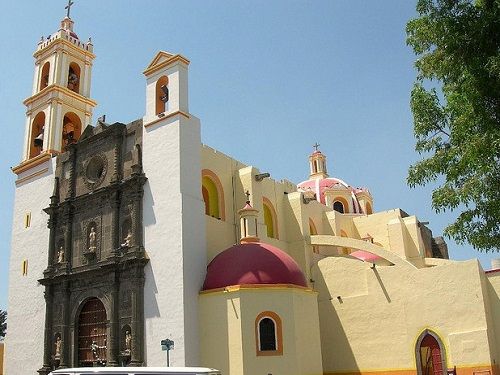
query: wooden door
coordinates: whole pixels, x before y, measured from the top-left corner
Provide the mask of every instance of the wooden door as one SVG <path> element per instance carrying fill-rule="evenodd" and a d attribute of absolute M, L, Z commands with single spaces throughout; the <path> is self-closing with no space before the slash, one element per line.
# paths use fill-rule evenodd
<path fill-rule="evenodd" d="M 102 302 L 96 298 L 92 298 L 86 302 L 81 311 L 78 324 L 78 364 L 82 367 L 103 366 L 106 364 L 107 340 L 107 320 L 105 308 Z"/>

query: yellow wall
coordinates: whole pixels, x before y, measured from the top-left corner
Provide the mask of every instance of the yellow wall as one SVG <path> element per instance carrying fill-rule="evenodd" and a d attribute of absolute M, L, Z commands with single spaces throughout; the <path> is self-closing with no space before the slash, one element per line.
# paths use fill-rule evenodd
<path fill-rule="evenodd" d="M 202 351 L 202 365 L 218 368 L 225 374 L 235 375 L 256 374 L 322 375 L 322 365 L 318 316 L 317 310 L 316 293 L 302 288 L 280 286 L 282 287 L 230 288 L 228 292 L 223 291 L 200 294 L 200 321 L 203 333 L 201 345 Z M 280 316 L 282 323 L 283 354 L 274 356 L 257 356 L 256 351 L 255 319 L 262 311 L 272 311 Z"/>
<path fill-rule="evenodd" d="M 491 272 L 491 271 L 486 274 L 486 287 L 488 291 L 489 301 L 488 305 L 491 319 L 490 323 L 493 331 L 491 335 L 493 337 L 489 340 L 493 341 L 496 346 L 496 360 L 498 365 L 500 365 L 500 269 L 495 272 Z"/>
<path fill-rule="evenodd" d="M 477 261 L 459 262 L 429 259 L 430 233 L 418 220 L 398 208 L 370 215 L 356 214 L 341 214 L 315 201 L 305 203 L 294 185 L 287 181 L 276 181 L 270 178 L 257 182 L 254 176 L 260 172 L 206 146 L 202 146 L 202 168 L 211 170 L 217 175 L 224 189 L 225 221 L 206 216 L 208 261 L 239 240 L 239 221 L 237 211 L 244 206 L 248 189 L 253 207 L 259 210 L 258 229 L 260 240 L 275 246 L 291 255 L 303 271 L 310 286 L 319 292 L 319 304 L 311 303 L 302 311 L 303 302 L 295 305 L 289 295 L 259 290 L 204 294 L 200 296 L 201 312 L 203 365 L 219 368 L 232 375 L 247 373 L 271 373 L 280 360 L 272 357 L 264 359 L 255 357 L 254 328 L 252 319 L 269 304 L 289 318 L 293 316 L 294 328 L 286 330 L 286 340 L 292 340 L 286 347 L 283 359 L 290 353 L 290 364 L 283 373 L 292 374 L 302 361 L 309 367 L 314 368 L 314 354 L 305 349 L 298 333 L 315 318 L 313 309 L 318 308 L 321 332 L 321 359 L 325 373 L 372 373 L 415 374 L 415 343 L 420 333 L 426 329 L 433 329 L 445 342 L 447 367 L 457 366 L 458 374 L 471 374 L 475 371 L 490 369 L 493 362 L 500 363 L 500 301 L 500 277 L 495 274 L 484 275 Z M 319 235 L 340 236 L 344 231 L 351 242 L 371 235 L 378 253 L 397 265 L 372 269 L 367 264 L 349 257 L 337 257 L 339 246 L 319 243 L 319 254 L 314 254 L 309 239 L 309 219 L 313 221 Z M 268 198 L 276 211 L 278 239 L 267 237 L 262 198 Z"/>
<path fill-rule="evenodd" d="M 402 370 L 415 370 L 415 344 L 420 333 L 429 328 L 440 336 L 445 346 L 448 367 L 470 368 L 474 366 L 490 366 L 492 361 L 488 339 L 488 329 L 481 278 L 482 270 L 476 260 L 461 262 L 451 262 L 432 268 L 407 268 L 402 273 L 398 266 L 377 267 L 373 270 L 365 263 L 349 258 L 331 258 L 323 259 L 313 271 L 315 287 L 319 292 L 319 307 L 324 369 L 326 373 Z"/>

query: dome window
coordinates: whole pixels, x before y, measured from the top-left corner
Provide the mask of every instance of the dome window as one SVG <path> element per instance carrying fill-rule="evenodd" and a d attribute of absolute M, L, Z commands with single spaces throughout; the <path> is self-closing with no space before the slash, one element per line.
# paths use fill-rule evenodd
<path fill-rule="evenodd" d="M 337 200 L 337 201 L 334 202 L 333 207 L 334 210 L 340 213 L 344 213 L 345 212 L 344 205 L 342 202 Z"/>
<path fill-rule="evenodd" d="M 280 318 L 276 313 L 269 311 L 260 313 L 257 317 L 255 330 L 256 328 L 257 354 L 259 356 L 263 356 L 282 355 L 283 351 L 282 338 L 282 327 Z"/>

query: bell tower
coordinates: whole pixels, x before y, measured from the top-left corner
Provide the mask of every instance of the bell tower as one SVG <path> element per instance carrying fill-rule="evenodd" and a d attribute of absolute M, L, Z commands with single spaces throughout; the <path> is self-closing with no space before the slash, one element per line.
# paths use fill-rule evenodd
<path fill-rule="evenodd" d="M 69 15 L 72 2 L 67 5 L 67 14 L 61 22 L 59 30 L 46 38 L 42 36 L 33 55 L 35 59 L 35 69 L 31 96 L 23 102 L 27 106 L 24 144 L 21 164 L 11 169 L 14 173 L 19 174 L 49 159 L 53 156 L 65 151 L 67 146 L 77 141 L 84 127 L 91 122 L 92 112 L 97 103 L 90 98 L 91 69 L 94 58 L 93 47 L 90 39 L 86 42 L 81 41 L 73 29 L 74 23 Z"/>
<path fill-rule="evenodd" d="M 316 149 L 309 157 L 310 165 L 310 172 L 311 170 L 310 177 L 312 179 L 323 179 L 328 177 L 327 169 L 326 164 L 326 156 L 324 155 L 318 150 L 319 144 L 315 143 L 316 144 L 312 146 Z"/>

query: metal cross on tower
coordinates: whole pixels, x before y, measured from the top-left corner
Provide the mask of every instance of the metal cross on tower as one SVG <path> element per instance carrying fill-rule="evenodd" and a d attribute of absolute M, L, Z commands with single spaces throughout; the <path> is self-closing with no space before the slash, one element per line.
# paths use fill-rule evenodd
<path fill-rule="evenodd" d="M 315 148 L 315 152 L 316 150 L 317 152 L 320 145 L 319 143 L 318 145 L 317 141 L 313 146 Z"/>
<path fill-rule="evenodd" d="M 247 198 L 247 203 L 250 204 L 250 192 L 247 190 L 245 193 L 245 194 Z"/>
<path fill-rule="evenodd" d="M 70 11 L 71 7 L 74 3 L 70 0 L 68 0 L 68 5 L 64 7 L 66 8 L 64 9 L 67 9 L 67 17 L 70 18 Z"/>

